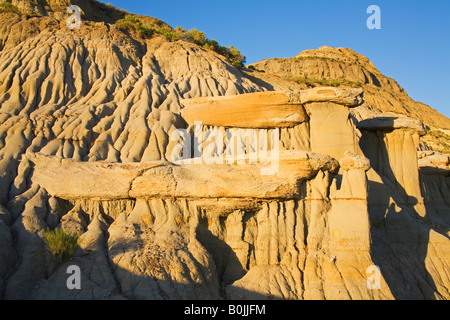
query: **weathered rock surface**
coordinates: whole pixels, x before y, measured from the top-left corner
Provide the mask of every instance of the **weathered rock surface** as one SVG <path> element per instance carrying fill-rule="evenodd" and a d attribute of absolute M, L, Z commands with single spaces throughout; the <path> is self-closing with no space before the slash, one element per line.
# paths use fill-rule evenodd
<path fill-rule="evenodd" d="M 300 103 L 305 104 L 321 102 L 329 102 L 349 107 L 357 107 L 364 102 L 363 95 L 363 90 L 360 88 L 346 88 L 324 87 L 320 87 L 318 88 L 313 88 L 305 90 L 302 90 L 298 93 L 299 97 L 298 99 Z"/>
<path fill-rule="evenodd" d="M 426 132 L 424 125 L 420 120 L 402 117 L 401 118 L 393 117 L 374 117 L 376 118 L 367 119 L 363 121 L 359 122 L 357 127 L 361 130 L 376 131 L 392 131 L 398 129 L 403 129 L 407 131 L 411 131 L 420 135 L 424 135 Z"/>
<path fill-rule="evenodd" d="M 276 160 L 276 172 L 272 175 L 262 175 L 265 165 L 259 164 L 180 164 L 176 165 L 165 162 L 122 164 L 78 162 L 66 159 L 58 159 L 36 155 L 30 159 L 34 164 L 33 182 L 41 186 L 53 197 L 65 199 L 89 198 L 94 199 L 113 199 L 178 198 L 190 198 L 194 199 L 207 198 L 293 199 L 299 196 L 301 192 L 299 187 L 301 182 L 313 178 L 319 170 L 335 172 L 339 166 L 338 162 L 329 156 L 299 151 L 286 151 L 279 154 Z"/>
<path fill-rule="evenodd" d="M 184 119 L 191 125 L 200 121 L 203 125 L 212 126 L 242 128 L 274 128 L 293 127 L 309 120 L 302 105 L 317 102 L 329 102 L 355 108 L 363 102 L 362 93 L 362 89 L 347 89 L 328 87 L 302 90 L 295 94 L 293 93 L 288 94 L 280 92 L 271 92 L 257 93 L 232 97 L 206 98 L 195 98 L 182 101 L 184 107 L 181 112 Z"/>
<path fill-rule="evenodd" d="M 428 150 L 417 153 L 425 127 L 418 119 L 445 126 L 448 120 L 416 108 L 395 81 L 381 76 L 367 59 L 348 50 L 315 50 L 298 56 L 299 64 L 265 62 L 266 73 L 234 68 L 222 56 L 184 41 L 170 42 L 160 37 L 144 40 L 121 31 L 112 23 L 125 13 L 90 1 L 12 1 L 23 11 L 40 13 L 42 17 L 27 18 L 11 13 L 0 13 L 0 230 L 0 298 L 9 299 L 450 299 L 449 252 L 450 181 L 448 156 Z M 58 266 L 43 243 L 45 229 L 59 228 L 79 234 L 79 248 L 71 260 Z M 319 74 L 324 67 L 332 77 L 365 82 L 362 88 L 319 87 L 307 89 L 282 77 Z M 61 9 L 68 3 L 81 5 L 84 15 L 82 29 L 68 33 Z M 81 269 L 81 290 L 67 289 L 67 268 L 74 265 Z M 332 58 L 319 59 L 324 53 L 337 55 Z M 398 119 L 402 112 L 415 119 Z M 208 162 L 213 151 L 221 156 Z M 375 269 L 376 283 L 370 282 Z M 340 69 L 343 60 L 349 67 Z"/>
<path fill-rule="evenodd" d="M 307 116 L 305 111 L 300 103 L 293 103 L 286 94 L 274 92 L 267 92 L 263 93 L 256 93 L 242 96 L 210 98 L 195 98 L 182 101 L 184 107 L 181 112 L 184 119 L 191 125 L 200 121 L 203 125 L 210 126 L 245 128 L 271 128 L 292 127 L 307 121 Z"/>

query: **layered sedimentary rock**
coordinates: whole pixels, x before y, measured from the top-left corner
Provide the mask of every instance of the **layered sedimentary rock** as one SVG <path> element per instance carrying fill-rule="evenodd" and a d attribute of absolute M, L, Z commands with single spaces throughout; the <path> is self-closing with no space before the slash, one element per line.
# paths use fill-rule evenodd
<path fill-rule="evenodd" d="M 364 122 L 356 116 L 366 94 L 361 89 L 325 87 L 306 89 L 276 76 L 236 69 L 222 56 L 184 41 L 170 42 L 160 37 L 144 40 L 125 33 L 111 23 L 123 13 L 112 10 L 101 20 L 91 15 L 106 15 L 92 3 L 79 2 L 87 19 L 79 30 L 68 33 L 57 9 L 59 2 L 50 1 L 51 14 L 26 20 L 12 13 L 1 14 L 0 55 L 0 297 L 7 299 L 402 299 L 449 299 L 449 192 L 448 157 L 429 151 L 416 154 L 424 126 L 414 119 L 378 117 Z M 58 228 L 79 234 L 79 248 L 70 261 L 57 265 L 44 244 L 44 230 Z M 81 290 L 67 289 L 67 268 L 73 264 L 81 269 Z M 47 12 L 40 2 L 27 6 L 15 1 L 23 9 Z M 377 76 L 367 80 L 375 84 Z"/>
<path fill-rule="evenodd" d="M 256 93 L 243 96 L 215 98 L 197 98 L 186 100 L 181 103 L 184 105 L 182 112 L 183 117 L 190 125 L 200 121 L 203 125 L 225 127 L 248 128 L 271 128 L 292 127 L 307 121 L 307 116 L 305 111 L 300 103 L 291 102 L 287 94 L 272 92 Z"/>
<path fill-rule="evenodd" d="M 335 172 L 339 166 L 338 162 L 329 156 L 305 152 L 291 152 L 280 152 L 275 160 L 277 167 L 273 175 L 262 175 L 265 165 L 261 164 L 217 164 L 213 165 L 197 164 L 175 164 L 164 162 L 126 164 L 85 163 L 62 159 L 57 159 L 38 155 L 30 159 L 33 163 L 33 182 L 45 189 L 51 196 L 64 199 L 90 198 L 94 199 L 163 198 L 244 198 L 267 199 L 290 199 L 297 198 L 301 193 L 300 186 L 302 181 L 310 179 L 316 175 L 318 171 L 326 171 Z"/>
<path fill-rule="evenodd" d="M 363 101 L 361 89 L 342 89 L 330 87 L 324 88 L 315 88 L 301 91 L 297 93 L 267 92 L 250 94 L 242 96 L 214 98 L 197 98 L 181 101 L 184 107 L 181 113 L 184 119 L 190 124 L 200 122 L 208 126 L 247 128 L 275 128 L 292 127 L 308 120 L 305 109 L 301 106 L 312 103 L 328 102 L 353 107 L 360 105 Z"/>

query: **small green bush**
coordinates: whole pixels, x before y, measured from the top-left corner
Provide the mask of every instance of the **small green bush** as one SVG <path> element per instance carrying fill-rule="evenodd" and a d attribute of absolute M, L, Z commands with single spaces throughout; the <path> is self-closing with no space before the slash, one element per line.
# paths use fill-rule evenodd
<path fill-rule="evenodd" d="M 138 35 L 139 37 L 144 38 L 148 38 L 152 36 L 153 32 L 153 30 L 145 26 L 144 25 L 139 18 L 133 15 L 129 14 L 128 14 L 124 17 L 126 18 L 121 19 L 116 22 L 116 25 L 120 30 L 125 31 L 135 31 Z"/>
<path fill-rule="evenodd" d="M 167 28 L 161 27 L 157 27 L 154 31 L 155 34 L 163 35 L 164 37 L 170 41 L 175 41 L 180 40 L 180 38 L 176 31 Z"/>
<path fill-rule="evenodd" d="M 246 57 L 240 53 L 238 49 L 232 46 L 226 47 L 220 45 L 216 40 L 212 39 L 208 39 L 204 33 L 194 28 L 195 29 L 186 30 L 179 26 L 175 27 L 175 32 L 177 35 L 176 40 L 184 40 L 189 42 L 194 43 L 204 48 L 204 49 L 214 51 L 219 54 L 225 57 L 232 64 L 236 67 L 244 67 Z"/>
<path fill-rule="evenodd" d="M 18 14 L 20 14 L 20 12 L 18 8 L 12 4 L 8 2 L 2 2 L 4 3 L 0 3 L 0 12 L 12 12 Z"/>
<path fill-rule="evenodd" d="M 225 57 L 227 57 L 234 66 L 239 67 L 243 67 L 246 61 L 246 58 L 240 53 L 238 49 L 232 46 L 230 46 L 227 48 L 228 54 L 225 55 Z"/>
<path fill-rule="evenodd" d="M 70 260 L 78 247 L 78 234 L 70 234 L 59 228 L 57 228 L 52 231 L 48 229 L 44 234 L 44 241 L 49 251 L 57 260 L 57 262 L 62 263 Z"/>

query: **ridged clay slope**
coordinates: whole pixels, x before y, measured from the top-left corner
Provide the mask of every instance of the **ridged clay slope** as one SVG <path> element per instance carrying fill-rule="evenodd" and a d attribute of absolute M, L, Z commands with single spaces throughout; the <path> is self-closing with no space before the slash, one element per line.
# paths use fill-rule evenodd
<path fill-rule="evenodd" d="M 446 299 L 450 298 L 448 222 L 450 185 L 448 159 L 432 152 L 416 155 L 423 129 L 421 121 L 385 117 L 358 124 L 349 114 L 362 103 L 362 89 L 324 88 L 307 90 L 278 76 L 235 68 L 220 55 L 184 41 L 170 42 L 160 37 L 145 40 L 119 30 L 113 22 L 124 13 L 92 1 L 12 1 L 19 8 L 40 13 L 40 17 L 21 16 L 10 12 L 0 14 L 0 253 L 0 296 L 5 299 L 291 299 Z M 205 135 L 204 149 L 212 144 L 217 151 L 233 138 L 240 144 L 249 143 L 248 152 L 261 152 L 257 137 L 278 133 L 281 152 L 279 173 L 266 178 L 259 174 L 259 164 L 206 164 L 172 163 L 171 154 L 178 142 L 171 139 L 178 128 Z M 57 227 L 80 234 L 79 248 L 72 260 L 58 265 L 46 249 L 43 231 Z M 67 4 L 79 4 L 85 14 L 81 30 L 66 30 L 64 9 Z M 253 114 L 256 132 L 253 137 L 239 131 L 239 117 L 229 109 Z M 81 290 L 67 289 L 67 266 L 76 265 L 81 269 Z M 381 268 L 380 289 L 369 288 L 367 269 L 375 264 Z M 297 108 L 293 118 L 290 111 L 278 118 L 272 118 L 279 106 Z M 210 117 L 215 104 L 223 117 Z M 197 129 L 191 122 L 204 119 L 206 124 Z M 209 138 L 221 132 L 223 140 Z M 268 113 L 271 121 L 260 121 Z M 273 95 L 278 103 L 267 101 Z"/>

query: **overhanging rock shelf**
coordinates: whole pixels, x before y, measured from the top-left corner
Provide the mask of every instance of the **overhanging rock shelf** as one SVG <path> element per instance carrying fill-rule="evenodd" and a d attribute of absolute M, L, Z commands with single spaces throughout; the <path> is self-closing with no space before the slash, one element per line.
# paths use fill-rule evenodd
<path fill-rule="evenodd" d="M 50 195 L 64 199 L 79 198 L 114 199 L 141 198 L 243 198 L 266 199 L 292 199 L 300 197 L 300 182 L 314 177 L 318 171 L 337 172 L 340 163 L 333 157 L 343 154 L 344 150 L 330 155 L 309 150 L 280 150 L 277 156 L 277 170 L 271 175 L 261 175 L 262 169 L 268 166 L 260 163 L 230 164 L 191 164 L 183 162 L 177 164 L 166 161 L 136 163 L 81 162 L 36 154 L 26 156 L 34 165 L 33 181 L 46 189 Z M 308 89 L 298 93 L 268 92 L 246 94 L 230 97 L 208 98 L 195 98 L 183 101 L 182 117 L 190 124 L 200 122 L 206 126 L 261 129 L 290 127 L 309 121 L 309 115 L 322 105 L 338 107 L 348 118 L 348 107 L 355 107 L 362 103 L 362 90 L 358 89 L 327 88 Z M 355 151 L 356 145 L 351 145 L 348 151 Z M 321 141 L 315 143 L 320 150 Z M 354 141 L 352 131 L 349 140 Z M 332 138 L 325 143 L 333 143 Z"/>
<path fill-rule="evenodd" d="M 86 198 L 106 199 L 149 198 L 244 198 L 267 199 L 290 199 L 298 197 L 300 193 L 300 181 L 311 179 L 319 170 L 334 172 L 339 166 L 338 162 L 330 156 L 298 151 L 280 153 L 279 162 L 279 171 L 274 175 L 264 176 L 260 174 L 263 165 L 256 164 L 232 165 L 224 164 L 220 165 L 186 164 L 177 165 L 165 162 L 122 164 L 79 162 L 66 159 L 58 159 L 37 155 L 29 158 L 34 164 L 34 182 L 45 188 L 50 195 L 63 199 Z"/>

